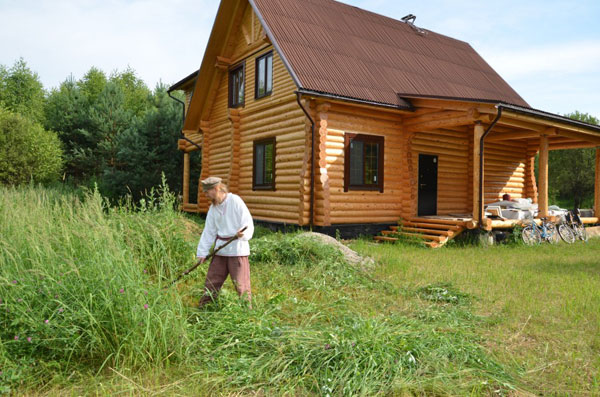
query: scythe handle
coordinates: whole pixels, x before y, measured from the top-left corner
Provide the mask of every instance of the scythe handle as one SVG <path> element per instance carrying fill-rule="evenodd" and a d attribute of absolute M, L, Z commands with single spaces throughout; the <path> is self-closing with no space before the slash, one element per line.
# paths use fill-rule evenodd
<path fill-rule="evenodd" d="M 231 243 L 238 238 L 236 233 L 235 235 L 225 241 L 227 242 L 220 246 L 207 256 L 204 261 L 205 262 L 212 259 L 220 250 L 227 246 Z M 197 263 L 185 271 L 168 285 L 163 289 L 167 289 L 176 283 L 180 280 L 185 276 L 193 271 L 203 262 L 197 261 Z M 243 232 L 248 228 L 246 226 L 238 232 Z"/>

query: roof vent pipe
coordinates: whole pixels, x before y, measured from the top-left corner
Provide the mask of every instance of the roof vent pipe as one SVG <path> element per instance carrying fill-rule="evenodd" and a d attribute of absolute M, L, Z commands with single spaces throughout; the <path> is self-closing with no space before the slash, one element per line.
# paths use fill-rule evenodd
<path fill-rule="evenodd" d="M 412 14 L 409 14 L 401 18 L 402 21 L 408 24 L 413 25 L 414 25 L 414 21 L 416 20 L 416 16 Z"/>
<path fill-rule="evenodd" d="M 413 29 L 419 34 L 423 36 L 427 34 L 427 31 L 418 27 L 414 24 L 416 17 L 414 14 L 409 14 L 401 18 L 401 20 Z"/>

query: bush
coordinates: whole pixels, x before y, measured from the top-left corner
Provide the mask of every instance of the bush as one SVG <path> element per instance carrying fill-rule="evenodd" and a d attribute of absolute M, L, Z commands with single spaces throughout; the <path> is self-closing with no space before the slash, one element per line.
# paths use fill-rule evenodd
<path fill-rule="evenodd" d="M 60 142 L 55 132 L 45 130 L 39 125 L 19 115 L 0 108 L 0 183 L 14 185 L 20 184 L 31 181 L 44 183 L 58 179 L 63 166 L 63 155 Z"/>

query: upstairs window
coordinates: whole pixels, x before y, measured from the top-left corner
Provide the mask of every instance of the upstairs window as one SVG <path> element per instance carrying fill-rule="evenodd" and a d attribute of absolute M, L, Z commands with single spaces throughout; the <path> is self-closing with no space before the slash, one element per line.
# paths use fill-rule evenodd
<path fill-rule="evenodd" d="M 272 93 L 273 77 L 273 54 L 274 53 L 270 52 L 266 54 L 257 58 L 256 61 L 255 96 L 256 99 L 264 97 L 269 95 Z"/>
<path fill-rule="evenodd" d="M 253 190 L 275 190 L 275 137 L 254 142 L 253 159 Z"/>
<path fill-rule="evenodd" d="M 243 62 L 242 64 L 230 70 L 229 75 L 229 107 L 233 108 L 243 106 L 245 97 L 244 88 L 244 82 L 245 68 Z"/>
<path fill-rule="evenodd" d="M 353 190 L 374 190 L 383 192 L 383 170 L 384 138 L 379 136 L 345 133 L 345 153 L 344 166 L 345 170 L 344 187 L 344 191 Z"/>

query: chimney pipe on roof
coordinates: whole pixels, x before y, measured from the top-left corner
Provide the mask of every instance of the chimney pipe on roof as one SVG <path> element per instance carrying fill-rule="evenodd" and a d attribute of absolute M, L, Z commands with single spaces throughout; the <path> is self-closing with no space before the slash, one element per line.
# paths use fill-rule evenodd
<path fill-rule="evenodd" d="M 409 14 L 401 18 L 401 21 L 405 23 L 415 30 L 418 34 L 425 36 L 427 33 L 425 30 L 418 27 L 414 24 L 416 17 L 414 14 Z"/>
<path fill-rule="evenodd" d="M 409 14 L 401 18 L 402 21 L 408 24 L 413 25 L 414 25 L 414 21 L 416 20 L 416 16 L 412 14 Z"/>

